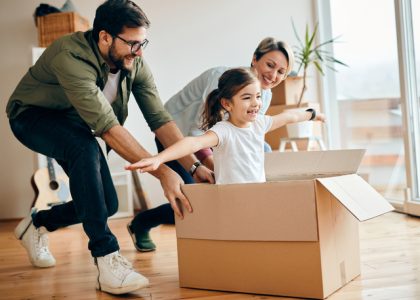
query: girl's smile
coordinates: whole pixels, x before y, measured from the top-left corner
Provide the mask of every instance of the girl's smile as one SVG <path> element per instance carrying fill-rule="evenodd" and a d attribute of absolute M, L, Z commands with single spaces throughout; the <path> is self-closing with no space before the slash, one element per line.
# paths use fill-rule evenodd
<path fill-rule="evenodd" d="M 224 108 L 228 111 L 229 115 L 229 121 L 233 124 L 238 127 L 247 127 L 251 124 L 248 123 L 255 121 L 257 117 L 262 104 L 261 97 L 260 84 L 256 81 L 246 86 L 242 89 L 229 100 L 225 99 L 222 99 Z"/>

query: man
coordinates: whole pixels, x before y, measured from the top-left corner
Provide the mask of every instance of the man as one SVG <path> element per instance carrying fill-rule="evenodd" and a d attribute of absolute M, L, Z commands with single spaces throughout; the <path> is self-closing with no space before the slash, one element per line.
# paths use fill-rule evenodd
<path fill-rule="evenodd" d="M 141 55 L 147 44 L 146 33 L 150 23 L 143 11 L 130 0 L 109 0 L 97 8 L 92 31 L 80 32 L 61 38 L 48 47 L 38 61 L 24 76 L 13 93 L 7 105 L 7 112 L 13 134 L 27 147 L 35 151 L 56 159 L 69 176 L 72 201 L 43 211 L 35 212 L 21 221 L 15 230 L 15 236 L 21 240 L 33 265 L 39 267 L 50 267 L 55 265 L 55 260 L 48 248 L 47 232 L 81 222 L 89 240 L 89 247 L 98 270 L 97 289 L 114 294 L 122 294 L 147 286 L 149 282 L 145 277 L 133 270 L 127 260 L 119 254 L 119 244 L 107 225 L 107 218 L 117 211 L 118 201 L 106 160 L 95 138 L 99 135 L 110 148 L 132 163 L 150 155 L 122 126 L 127 116 L 127 102 L 132 92 L 149 126 L 165 147 L 181 139 L 182 135 L 163 107 L 158 95 L 151 72 Z M 190 204 L 180 190 L 181 178 L 167 167 L 163 166 L 152 175 L 159 179 L 166 195 L 176 214 L 183 217 L 176 199 L 180 200 L 185 209 L 191 212 Z M 212 181 L 211 171 L 204 167 L 199 167 L 195 173 L 197 181 Z M 179 160 L 187 170 L 198 161 L 193 155 Z"/>

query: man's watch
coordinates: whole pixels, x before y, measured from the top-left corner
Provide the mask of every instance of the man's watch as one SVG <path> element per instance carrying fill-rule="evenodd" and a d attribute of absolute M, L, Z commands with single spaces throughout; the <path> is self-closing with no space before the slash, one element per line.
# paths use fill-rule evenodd
<path fill-rule="evenodd" d="M 202 164 L 200 161 L 196 161 L 191 167 L 190 171 L 189 172 L 191 176 L 193 176 L 199 166 L 203 165 Z"/>

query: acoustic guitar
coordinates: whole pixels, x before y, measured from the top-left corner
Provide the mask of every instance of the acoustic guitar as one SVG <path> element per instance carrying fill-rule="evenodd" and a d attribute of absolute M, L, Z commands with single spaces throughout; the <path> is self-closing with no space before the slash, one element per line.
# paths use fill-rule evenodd
<path fill-rule="evenodd" d="M 33 206 L 39 210 L 47 209 L 55 205 L 63 204 L 71 199 L 69 187 L 69 179 L 64 173 L 57 176 L 55 170 L 52 157 L 47 157 L 47 168 L 42 168 L 36 171 L 32 177 L 32 184 L 35 191 L 36 195 Z"/>

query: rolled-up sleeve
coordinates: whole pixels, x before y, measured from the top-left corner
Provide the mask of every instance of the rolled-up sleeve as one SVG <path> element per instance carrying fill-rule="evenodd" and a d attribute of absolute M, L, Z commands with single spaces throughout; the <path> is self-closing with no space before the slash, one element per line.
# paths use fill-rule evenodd
<path fill-rule="evenodd" d="M 119 122 L 111 106 L 96 83 L 97 75 L 95 68 L 88 63 L 76 57 L 67 51 L 63 51 L 55 57 L 51 63 L 51 69 L 54 73 L 59 83 L 62 87 L 68 99 L 72 105 L 77 111 L 80 116 L 94 132 L 96 136 L 100 136 L 112 127 L 119 124 Z"/>
<path fill-rule="evenodd" d="M 134 96 L 143 115 L 151 130 L 154 131 L 159 128 L 166 123 L 172 120 L 172 118 L 166 110 L 163 105 L 160 98 L 151 72 L 145 61 L 141 59 L 137 68 L 135 77 L 133 83 L 132 91 Z"/>

